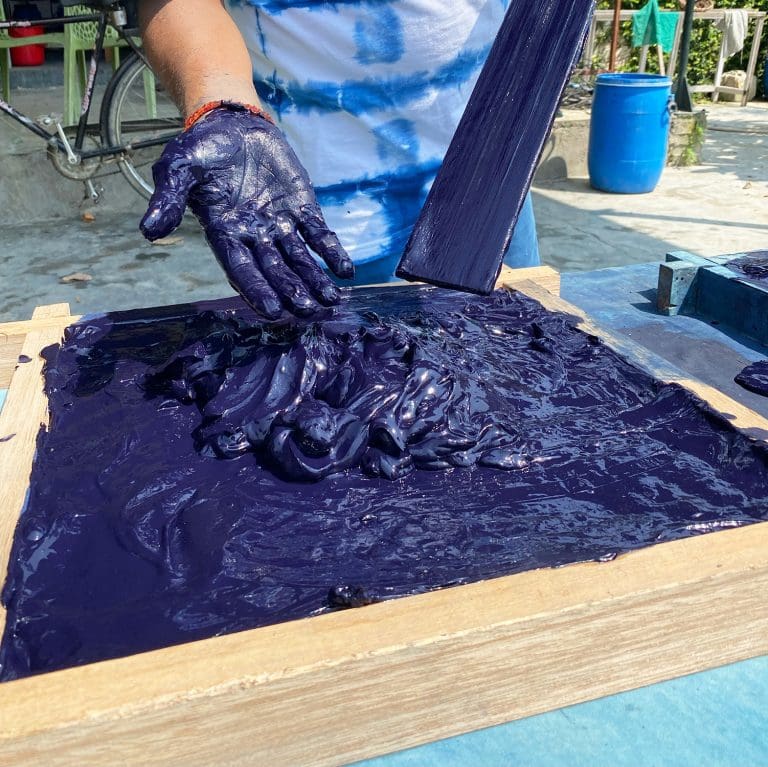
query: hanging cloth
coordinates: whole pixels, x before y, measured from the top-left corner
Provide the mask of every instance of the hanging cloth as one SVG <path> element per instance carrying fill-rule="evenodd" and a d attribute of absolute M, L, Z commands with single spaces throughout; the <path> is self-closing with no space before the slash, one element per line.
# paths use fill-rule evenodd
<path fill-rule="evenodd" d="M 748 30 L 749 22 L 748 12 L 746 10 L 734 9 L 726 9 L 722 19 L 718 19 L 715 23 L 715 27 L 724 34 L 724 40 L 723 55 L 726 60 L 743 49 Z"/>
<path fill-rule="evenodd" d="M 633 15 L 632 22 L 632 47 L 641 47 L 647 45 L 661 45 L 664 52 L 672 51 L 678 21 L 679 13 L 675 12 L 661 12 L 657 0 L 651 0 Z"/>

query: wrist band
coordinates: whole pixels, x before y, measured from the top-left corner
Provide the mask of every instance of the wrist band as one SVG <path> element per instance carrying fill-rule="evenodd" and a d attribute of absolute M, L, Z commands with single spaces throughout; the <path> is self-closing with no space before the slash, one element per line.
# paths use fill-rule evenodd
<path fill-rule="evenodd" d="M 187 117 L 184 123 L 184 130 L 187 131 L 202 117 L 213 110 L 222 107 L 229 108 L 235 111 L 246 111 L 258 116 L 262 117 L 271 123 L 275 123 L 270 115 L 258 106 L 223 100 L 219 100 L 206 103 Z"/>

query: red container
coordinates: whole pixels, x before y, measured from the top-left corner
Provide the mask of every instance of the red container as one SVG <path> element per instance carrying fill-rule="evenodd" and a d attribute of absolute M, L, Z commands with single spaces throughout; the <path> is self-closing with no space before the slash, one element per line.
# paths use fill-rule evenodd
<path fill-rule="evenodd" d="M 16 67 L 37 66 L 42 65 L 45 60 L 45 48 L 44 44 L 32 44 L 28 45 L 11 48 L 11 57 L 12 65 Z M 29 37 L 44 34 L 44 27 L 40 26 L 29 26 L 31 27 L 10 28 L 9 33 L 10 37 L 17 38 Z"/>

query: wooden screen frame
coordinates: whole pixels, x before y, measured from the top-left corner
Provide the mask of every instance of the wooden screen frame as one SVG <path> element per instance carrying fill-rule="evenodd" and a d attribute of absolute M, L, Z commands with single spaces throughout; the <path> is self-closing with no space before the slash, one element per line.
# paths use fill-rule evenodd
<path fill-rule="evenodd" d="M 538 570 L 257 629 L 0 684 L 0 763 L 19 765 L 210 764 L 338 765 L 768 653 L 768 522 L 749 526 L 652 546 L 620 556 L 613 561 Z M 14 432 L 16 437 L 0 444 L 0 567 L 5 574 L 13 530 L 24 503 L 39 423 L 46 421 L 47 404 L 42 393 L 40 349 L 59 340 L 64 327 L 72 321 L 66 305 L 38 308 L 30 322 L 0 325 L 0 377 L 21 352 L 33 360 L 17 366 L 0 420 L 0 438 Z M 692 380 L 632 342 L 595 327 L 579 310 L 558 298 L 559 276 L 547 268 L 502 272 L 500 284 L 523 291 L 551 309 L 577 315 L 583 327 L 656 376 L 685 385 L 758 439 L 768 438 L 768 421 L 711 388 Z"/>

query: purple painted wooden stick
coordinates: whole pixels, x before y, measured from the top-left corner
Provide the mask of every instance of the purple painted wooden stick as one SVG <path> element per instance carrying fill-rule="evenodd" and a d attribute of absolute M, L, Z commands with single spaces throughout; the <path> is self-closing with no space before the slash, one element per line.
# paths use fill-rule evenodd
<path fill-rule="evenodd" d="M 593 0 L 546 0 L 533 4 L 520 0 L 514 0 L 510 6 L 396 271 L 398 277 L 483 294 L 491 293 L 562 94 L 581 49 L 593 11 Z"/>

